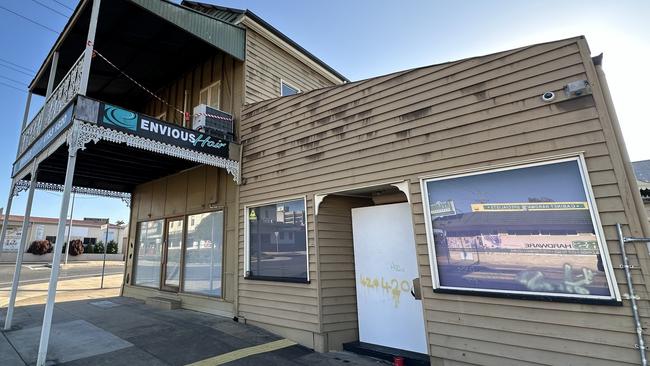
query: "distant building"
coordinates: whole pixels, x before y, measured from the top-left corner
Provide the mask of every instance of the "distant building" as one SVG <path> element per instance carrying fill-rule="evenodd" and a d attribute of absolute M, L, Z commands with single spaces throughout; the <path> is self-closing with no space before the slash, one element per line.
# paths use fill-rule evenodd
<path fill-rule="evenodd" d="M 72 227 L 70 231 L 69 240 L 81 240 L 84 245 L 95 244 L 98 242 L 106 242 L 106 230 L 101 229 L 108 221 L 108 219 L 88 218 L 81 220 L 72 220 Z M 56 236 L 58 218 L 30 216 L 29 227 L 27 234 L 27 241 L 26 250 L 31 242 L 38 240 L 48 240 L 54 244 L 57 240 Z M 7 234 L 4 245 L 5 251 L 16 251 L 22 234 L 22 228 L 23 216 L 19 215 L 10 215 Z M 118 245 L 118 253 L 123 253 L 125 248 L 128 231 L 128 225 L 123 225 L 109 224 L 108 238 L 108 242 L 115 241 Z M 0 229 L 4 218 L 4 214 L 0 214 Z M 69 229 L 66 226 L 65 236 L 65 240 L 68 240 L 68 233 Z"/>
<path fill-rule="evenodd" d="M 632 162 L 632 164 L 637 181 L 638 186 L 645 206 L 646 211 L 650 221 L 650 160 L 644 160 L 642 161 Z"/>

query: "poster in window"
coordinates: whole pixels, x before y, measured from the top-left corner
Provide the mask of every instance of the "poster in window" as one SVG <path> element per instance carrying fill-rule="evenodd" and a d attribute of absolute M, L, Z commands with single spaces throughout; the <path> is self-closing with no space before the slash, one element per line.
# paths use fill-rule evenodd
<path fill-rule="evenodd" d="M 563 161 L 422 181 L 430 244 L 434 245 L 436 274 L 439 288 L 444 289 L 566 297 L 612 299 L 615 295 L 612 289 L 608 258 L 602 249 L 600 235 L 592 218 L 594 212 L 587 195 L 578 159 L 568 159 Z"/>

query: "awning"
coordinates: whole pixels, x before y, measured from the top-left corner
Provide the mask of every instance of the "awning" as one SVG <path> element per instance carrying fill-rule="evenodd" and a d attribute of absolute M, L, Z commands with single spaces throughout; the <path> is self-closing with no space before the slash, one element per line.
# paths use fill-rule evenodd
<path fill-rule="evenodd" d="M 64 184 L 68 155 L 68 145 L 73 141 L 81 151 L 77 157 L 73 186 L 117 192 L 132 192 L 137 185 L 202 164 L 223 168 L 239 183 L 239 145 L 129 110 L 82 96 L 77 96 L 32 143 L 14 163 L 12 177 L 16 180 L 24 180 L 29 174 L 29 164 L 37 159 L 39 167 L 38 183 Z"/>

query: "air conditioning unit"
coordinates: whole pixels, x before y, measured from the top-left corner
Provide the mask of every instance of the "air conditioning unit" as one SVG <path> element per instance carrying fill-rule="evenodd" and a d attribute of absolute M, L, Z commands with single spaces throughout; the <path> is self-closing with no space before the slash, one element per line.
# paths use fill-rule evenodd
<path fill-rule="evenodd" d="M 234 141 L 234 123 L 232 115 L 204 104 L 200 104 L 193 108 L 193 114 L 192 129 L 230 141 Z"/>

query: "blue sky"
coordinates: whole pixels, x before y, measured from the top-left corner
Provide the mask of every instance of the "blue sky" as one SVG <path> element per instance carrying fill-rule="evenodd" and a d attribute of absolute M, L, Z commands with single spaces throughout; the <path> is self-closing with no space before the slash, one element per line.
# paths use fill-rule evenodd
<path fill-rule="evenodd" d="M 650 132 L 646 108 L 646 86 L 650 84 L 650 74 L 646 64 L 650 57 L 650 1 L 508 1 L 358 0 L 301 1 L 297 0 L 204 0 L 226 6 L 250 9 L 353 81 L 405 69 L 495 52 L 522 46 L 580 35 L 586 35 L 593 55 L 605 52 L 604 66 L 632 161 L 650 159 L 650 150 L 646 146 Z M 9 65 L 4 60 L 18 64 L 34 72 L 40 65 L 56 38 L 55 34 L 0 8 L 0 64 Z M 23 90 L 32 77 L 0 65 L 0 108 L 3 112 L 4 131 L 0 136 L 0 207 L 5 205 L 11 166 L 15 156 L 26 93 L 3 85 L 8 84 Z M 53 0 L 0 0 L 0 6 L 34 19 L 50 28 L 61 31 L 67 18 L 38 4 L 42 3 L 66 15 L 72 12 Z M 75 219 L 87 216 L 127 220 L 128 210 L 121 201 L 78 196 L 75 206 Z M 58 216 L 60 194 L 37 192 L 33 215 Z M 13 213 L 24 212 L 25 198 L 23 193 L 14 203 Z M 70 7 L 77 5 L 75 0 L 57 0 Z M 40 107 L 38 98 L 34 107 Z"/>

